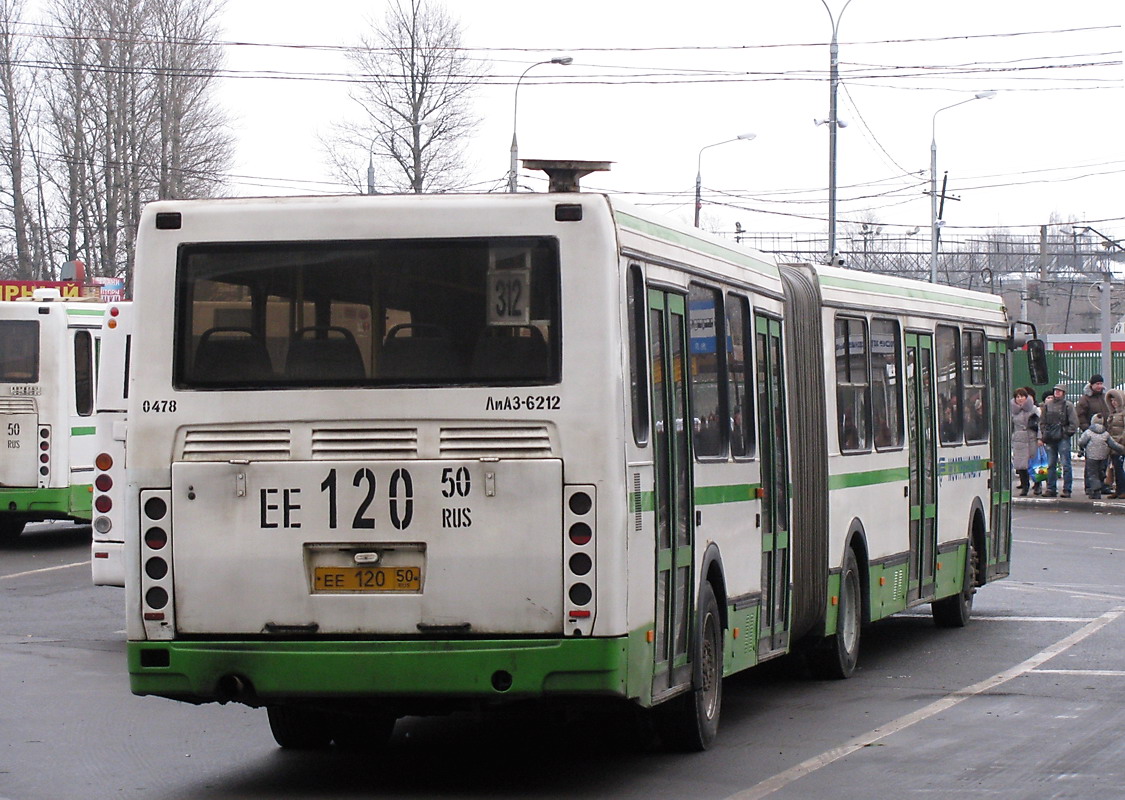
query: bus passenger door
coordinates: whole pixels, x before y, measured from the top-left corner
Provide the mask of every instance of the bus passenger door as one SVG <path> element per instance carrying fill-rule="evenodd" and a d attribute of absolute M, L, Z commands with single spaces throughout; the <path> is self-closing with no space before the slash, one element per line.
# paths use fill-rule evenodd
<path fill-rule="evenodd" d="M 789 470 L 787 434 L 787 400 L 784 383 L 781 321 L 763 316 L 755 316 L 755 356 L 756 362 L 762 499 L 761 512 L 762 573 L 761 577 L 762 595 L 758 648 L 759 657 L 787 648 L 790 612 L 789 515 Z"/>
<path fill-rule="evenodd" d="M 693 525 L 690 426 L 686 369 L 687 337 L 684 296 L 650 289 L 649 296 L 649 326 L 655 474 L 655 612 L 653 698 L 692 681 L 692 665 L 688 662 L 693 607 L 692 555 Z"/>
<path fill-rule="evenodd" d="M 932 335 L 907 332 L 906 337 L 906 359 L 907 419 L 909 466 L 910 551 L 911 555 L 907 596 L 911 601 L 933 593 L 937 536 L 936 513 L 937 477 L 932 342 Z"/>
<path fill-rule="evenodd" d="M 1008 575 L 1010 570 L 1011 522 L 1011 433 L 1007 399 L 1010 395 L 1008 350 L 1006 342 L 999 340 L 989 340 L 988 345 L 989 372 L 988 397 L 991 424 L 990 439 L 990 459 L 992 463 L 990 479 L 991 507 L 989 552 L 977 554 L 980 559 L 987 559 L 989 577 Z"/>

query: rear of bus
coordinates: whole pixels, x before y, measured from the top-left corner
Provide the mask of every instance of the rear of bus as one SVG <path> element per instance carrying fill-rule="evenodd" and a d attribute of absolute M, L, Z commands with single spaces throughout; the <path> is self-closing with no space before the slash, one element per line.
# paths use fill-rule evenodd
<path fill-rule="evenodd" d="M 385 718 L 466 704 L 554 696 L 626 696 L 627 691 L 623 411 L 620 283 L 614 225 L 604 196 L 527 194 L 166 202 L 147 207 L 141 224 L 135 285 L 134 379 L 129 404 L 128 652 L 132 691 L 197 702 L 232 701 L 269 706 L 278 742 L 294 742 L 313 713 L 364 709 Z"/>
<path fill-rule="evenodd" d="M 96 403 L 97 424 L 91 550 L 92 584 L 123 587 L 125 574 L 123 555 L 125 526 L 124 514 L 126 486 L 125 461 L 126 452 L 127 406 L 132 326 L 132 302 L 113 302 L 107 307 L 102 337 Z"/>
<path fill-rule="evenodd" d="M 50 520 L 88 521 L 90 514 L 94 427 L 95 358 L 104 307 L 96 304 L 71 303 L 59 300 L 57 291 L 39 299 L 0 302 L 0 430 L 4 438 L 3 456 L 0 460 L 0 540 L 18 537 L 28 522 Z"/>

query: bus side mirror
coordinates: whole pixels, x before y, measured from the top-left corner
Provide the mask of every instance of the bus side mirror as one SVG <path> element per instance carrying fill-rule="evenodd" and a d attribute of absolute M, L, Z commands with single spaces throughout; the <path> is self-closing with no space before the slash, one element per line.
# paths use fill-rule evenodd
<path fill-rule="evenodd" d="M 1035 338 L 1027 341 L 1027 352 L 1029 376 L 1033 385 L 1040 386 L 1048 383 L 1048 373 L 1046 359 L 1046 346 L 1042 339 Z"/>

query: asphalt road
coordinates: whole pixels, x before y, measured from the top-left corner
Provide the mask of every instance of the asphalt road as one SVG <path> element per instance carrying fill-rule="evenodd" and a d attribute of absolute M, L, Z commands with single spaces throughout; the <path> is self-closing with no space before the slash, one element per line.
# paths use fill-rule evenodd
<path fill-rule="evenodd" d="M 977 593 L 973 623 L 963 630 L 936 630 L 926 606 L 864 629 L 859 669 L 850 681 L 814 682 L 795 660 L 778 661 L 726 681 L 720 738 L 709 752 L 692 756 L 635 748 L 623 727 L 608 718 L 530 714 L 412 718 L 400 722 L 388 751 L 379 755 L 283 752 L 273 744 L 264 711 L 235 706 L 195 706 L 130 695 L 124 666 L 123 590 L 89 585 L 89 528 L 38 524 L 14 544 L 0 547 L 0 799 L 21 800 L 128 798 L 190 798 L 531 797 L 714 798 L 719 799 L 904 797 L 1101 798 L 1122 796 L 1125 770 L 1125 517 L 1082 508 L 1021 506 L 1017 511 L 1014 575 Z"/>

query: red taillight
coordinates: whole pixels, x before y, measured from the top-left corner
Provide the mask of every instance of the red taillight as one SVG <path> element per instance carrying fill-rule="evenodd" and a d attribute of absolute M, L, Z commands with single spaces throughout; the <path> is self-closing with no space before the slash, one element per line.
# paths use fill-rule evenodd
<path fill-rule="evenodd" d="M 49 455 L 45 452 L 40 455 L 39 459 L 42 463 L 46 464 L 49 460 Z"/>
<path fill-rule="evenodd" d="M 97 511 L 101 513 L 107 513 L 112 507 L 112 501 L 107 495 L 101 495 L 96 498 L 94 505 Z"/>
<path fill-rule="evenodd" d="M 160 550 L 167 544 L 167 534 L 163 529 L 156 527 L 152 527 L 145 532 L 144 539 L 146 546 L 153 550 Z"/>
<path fill-rule="evenodd" d="M 95 486 L 99 491 L 106 492 L 112 488 L 113 484 L 112 478 L 107 474 L 100 474 L 95 480 Z"/>
<path fill-rule="evenodd" d="M 113 458 L 107 453 L 101 453 L 96 457 L 95 462 L 96 467 L 103 472 L 109 470 L 113 465 Z"/>
<path fill-rule="evenodd" d="M 119 308 L 115 306 L 111 306 L 109 310 L 110 316 L 115 317 L 119 315 Z"/>
<path fill-rule="evenodd" d="M 569 528 L 569 539 L 576 545 L 584 545 L 589 543 L 592 538 L 592 532 L 590 526 L 582 522 L 576 522 Z"/>

